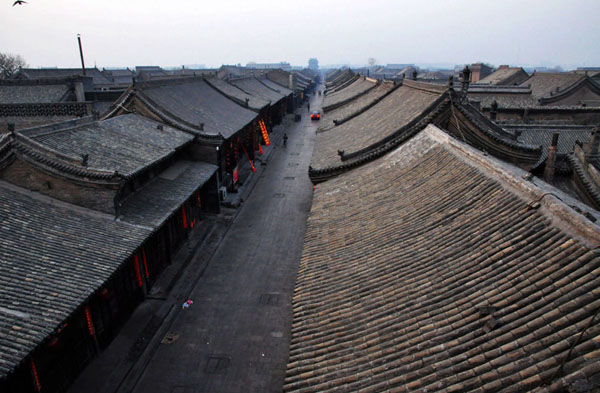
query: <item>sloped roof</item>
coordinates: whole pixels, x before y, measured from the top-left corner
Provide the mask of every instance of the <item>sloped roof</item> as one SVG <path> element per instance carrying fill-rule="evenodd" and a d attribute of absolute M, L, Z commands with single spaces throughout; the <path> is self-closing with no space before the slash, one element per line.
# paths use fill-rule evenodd
<path fill-rule="evenodd" d="M 564 125 L 538 124 L 515 124 L 511 125 L 502 125 L 502 127 L 513 132 L 521 133 L 518 139 L 524 143 L 531 145 L 543 145 L 541 161 L 545 161 L 548 149 L 552 141 L 552 136 L 555 132 L 559 134 L 557 153 L 562 154 L 567 154 L 573 152 L 576 141 L 584 142 L 588 142 L 593 128 L 592 126 Z"/>
<path fill-rule="evenodd" d="M 135 114 L 128 114 L 97 122 L 92 122 L 72 127 L 42 127 L 20 130 L 20 134 L 51 150 L 80 160 L 83 155 L 88 154 L 88 168 L 93 168 L 110 172 L 117 172 L 124 176 L 131 176 L 156 163 L 170 156 L 178 149 L 193 140 L 194 136 L 167 126 L 159 125 L 163 129 L 158 129 L 159 123 Z"/>
<path fill-rule="evenodd" d="M 482 85 L 478 83 L 469 85 L 468 96 L 470 100 L 479 101 L 482 108 L 490 108 L 494 100 L 500 108 L 524 108 L 538 105 L 537 98 L 532 95 L 532 90 L 524 86 L 490 85 Z"/>
<path fill-rule="evenodd" d="M 259 79 L 259 81 L 268 87 L 278 92 L 287 97 L 288 96 L 294 93 L 293 92 L 292 90 L 277 83 L 265 77 L 263 77 Z"/>
<path fill-rule="evenodd" d="M 470 100 L 479 101 L 481 108 L 490 108 L 495 100 L 498 105 L 498 108 L 529 108 L 538 105 L 536 97 L 535 97 L 530 94 L 514 94 L 492 93 L 469 93 L 468 96 Z"/>
<path fill-rule="evenodd" d="M 260 98 L 264 100 L 269 101 L 272 106 L 276 104 L 285 97 L 283 94 L 268 87 L 257 79 L 253 77 L 233 79 L 229 82 L 246 92 L 252 95 Z"/>
<path fill-rule="evenodd" d="M 527 76 L 526 72 L 520 67 L 513 67 L 501 66 L 496 70 L 486 77 L 479 80 L 478 83 L 483 84 L 502 85 L 506 84 L 515 78 L 515 82 L 511 83 L 521 83 Z M 523 74 L 523 78 L 517 78 L 519 73 Z"/>
<path fill-rule="evenodd" d="M 58 84 L 17 85 L 10 85 L 0 84 L 0 104 L 33 103 L 51 103 L 65 101 L 69 98 L 71 91 L 71 85 L 60 83 Z"/>
<path fill-rule="evenodd" d="M 119 220 L 136 224 L 150 226 L 157 228 L 167 221 L 169 217 L 177 211 L 176 209 L 192 196 L 194 192 L 204 185 L 216 171 L 218 167 L 209 163 L 186 161 L 178 161 L 150 181 L 134 194 L 125 200 L 119 210 Z"/>
<path fill-rule="evenodd" d="M 569 73 L 557 73 L 535 72 L 528 79 L 521 83 L 521 86 L 531 86 L 532 94 L 538 98 L 547 97 L 555 93 L 560 93 L 560 91 L 566 89 L 576 83 L 585 78 L 585 75 Z"/>
<path fill-rule="evenodd" d="M 203 130 L 197 133 L 212 136 L 219 135 L 227 139 L 244 128 L 257 117 L 256 113 L 243 107 L 216 90 L 201 77 L 184 77 L 145 82 L 137 84 L 136 89 L 145 98 L 150 100 L 164 116 L 180 119 L 187 123 L 198 127 L 203 123 Z"/>
<path fill-rule="evenodd" d="M 409 81 L 405 81 L 403 85 L 372 107 L 349 121 L 331 129 L 317 134 L 311 165 L 313 169 L 322 169 L 339 165 L 341 161 L 338 151 L 344 151 L 346 155 L 366 148 L 380 141 L 396 132 L 423 113 L 426 109 L 436 101 L 446 89 L 445 86 L 437 86 Z"/>
<path fill-rule="evenodd" d="M 364 77 L 360 77 L 351 84 L 345 88 L 339 91 L 327 94 L 323 101 L 322 107 L 324 111 L 330 110 L 327 108 L 334 108 L 345 102 L 348 102 L 365 93 L 370 89 L 374 88 L 377 85 L 375 81 Z"/>
<path fill-rule="evenodd" d="M 361 75 L 355 74 L 354 74 L 349 78 L 347 78 L 342 82 L 333 87 L 329 87 L 326 91 L 326 95 L 333 94 L 334 94 L 350 86 L 357 80 L 361 78 Z"/>
<path fill-rule="evenodd" d="M 215 77 L 211 78 L 207 78 L 206 82 L 219 91 L 231 99 L 237 102 L 241 105 L 245 106 L 246 100 L 247 100 L 249 108 L 255 111 L 259 111 L 268 106 L 269 102 L 259 97 L 248 93 L 234 85 Z"/>
<path fill-rule="evenodd" d="M 18 78 L 33 79 L 60 78 L 77 75 L 79 76 L 83 76 L 83 72 L 81 68 L 23 68 L 17 75 Z M 84 76 L 92 77 L 94 85 L 100 86 L 107 85 L 114 83 L 104 76 L 101 71 L 94 67 L 95 68 L 86 68 L 86 75 Z"/>
<path fill-rule="evenodd" d="M 4 378 L 26 359 L 30 353 L 48 337 L 110 277 L 135 251 L 152 232 L 148 229 L 114 221 L 114 217 L 63 203 L 19 188 L 0 181 L 0 283 L 0 375 L 0 379 Z"/>
<path fill-rule="evenodd" d="M 339 73 L 334 75 L 335 76 L 331 79 L 328 78 L 326 84 L 327 89 L 334 89 L 342 84 L 355 77 L 356 75 L 354 72 L 349 69 L 345 69 Z"/>
<path fill-rule="evenodd" d="M 600 267 L 600 228 L 520 177 L 525 173 L 484 156 L 431 125 L 408 142 L 382 158 L 316 186 L 294 293 L 292 335 L 284 392 L 475 391 L 530 391 L 549 381 L 555 392 L 580 380 L 597 387 L 600 368 L 598 357 L 600 326 L 596 321 L 584 333 L 568 359 L 564 358 L 599 308 L 600 300 L 597 272 Z M 564 367 L 555 379 L 550 378 L 565 359 Z M 537 201 L 544 206 L 538 210 L 530 203 Z"/>
<path fill-rule="evenodd" d="M 334 127 L 333 120 L 341 121 L 362 112 L 367 108 L 374 104 L 392 90 L 395 86 L 393 82 L 382 82 L 373 89 L 362 95 L 356 97 L 352 100 L 339 107 L 325 112 L 323 116 L 319 130 L 323 131 Z"/>

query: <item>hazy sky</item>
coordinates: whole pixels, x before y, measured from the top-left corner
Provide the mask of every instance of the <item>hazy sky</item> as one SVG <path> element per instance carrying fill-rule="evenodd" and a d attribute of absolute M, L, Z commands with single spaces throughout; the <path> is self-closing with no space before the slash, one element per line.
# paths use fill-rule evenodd
<path fill-rule="evenodd" d="M 467 63 L 482 61 L 494 64 L 563 65 L 600 66 L 600 0 L 410 0 L 304 0 L 222 0 L 205 2 L 200 0 L 28 0 L 27 4 L 12 7 L 13 0 L 0 0 L 0 51 L 22 55 L 32 67 L 47 66 L 80 67 L 76 35 L 81 33 L 86 65 L 102 67 L 146 65 L 177 66 L 184 64 L 204 64 L 211 67 L 235 63 L 288 61 L 294 65 L 306 65 L 309 57 L 317 57 L 321 64 L 365 64 L 371 56 L 379 63 Z"/>

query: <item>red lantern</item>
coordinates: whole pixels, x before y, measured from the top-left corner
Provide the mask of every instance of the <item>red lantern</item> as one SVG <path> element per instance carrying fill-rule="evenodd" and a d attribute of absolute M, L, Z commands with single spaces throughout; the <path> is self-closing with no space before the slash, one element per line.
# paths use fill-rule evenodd
<path fill-rule="evenodd" d="M 104 300 L 108 300 L 109 298 L 109 292 L 107 288 L 103 288 L 99 293 L 99 296 Z"/>

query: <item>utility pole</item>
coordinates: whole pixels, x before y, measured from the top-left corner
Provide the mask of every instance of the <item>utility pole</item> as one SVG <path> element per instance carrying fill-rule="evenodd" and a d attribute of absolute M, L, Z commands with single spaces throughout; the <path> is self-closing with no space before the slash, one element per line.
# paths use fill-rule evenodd
<path fill-rule="evenodd" d="M 83 74 L 84 75 L 86 75 L 86 71 L 84 62 L 84 58 L 83 54 L 81 41 L 80 34 L 77 34 L 77 38 L 78 42 L 80 55 Z"/>

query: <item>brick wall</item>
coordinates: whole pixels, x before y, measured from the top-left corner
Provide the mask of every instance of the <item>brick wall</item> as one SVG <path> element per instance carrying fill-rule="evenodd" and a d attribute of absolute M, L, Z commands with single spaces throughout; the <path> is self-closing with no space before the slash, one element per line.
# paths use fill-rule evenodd
<path fill-rule="evenodd" d="M 117 186 L 107 187 L 79 184 L 72 181 L 67 181 L 57 176 L 44 172 L 22 160 L 17 159 L 11 164 L 0 172 L 0 177 L 5 180 L 18 186 L 70 203 L 111 214 L 115 214 L 114 200 L 117 192 Z"/>

